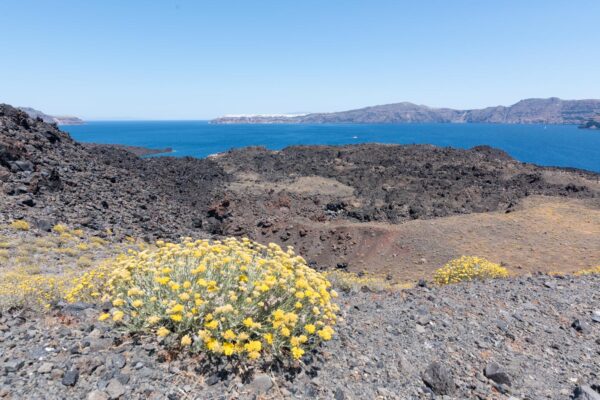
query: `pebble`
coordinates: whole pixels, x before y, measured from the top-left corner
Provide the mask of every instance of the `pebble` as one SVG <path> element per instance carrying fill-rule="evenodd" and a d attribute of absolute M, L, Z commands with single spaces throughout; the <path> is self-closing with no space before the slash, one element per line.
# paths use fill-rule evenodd
<path fill-rule="evenodd" d="M 256 394 L 266 394 L 273 386 L 273 382 L 270 376 L 265 374 L 260 374 L 255 376 L 252 382 L 247 387 Z"/>
<path fill-rule="evenodd" d="M 45 362 L 41 364 L 37 371 L 38 373 L 43 374 L 49 373 L 51 372 L 53 368 L 53 364 L 48 362 Z"/>
<path fill-rule="evenodd" d="M 121 382 L 117 379 L 111 379 L 108 384 L 105 390 L 108 394 L 110 399 L 117 399 L 124 395 L 126 391 L 125 388 Z"/>
<path fill-rule="evenodd" d="M 484 370 L 484 375 L 489 379 L 501 385 L 505 385 L 509 386 L 511 385 L 511 381 L 510 377 L 507 372 L 502 369 L 503 368 L 496 363 L 492 362 L 487 364 Z"/>
<path fill-rule="evenodd" d="M 99 390 L 95 390 L 88 393 L 87 400 L 109 400 L 109 396 L 104 392 Z"/>
<path fill-rule="evenodd" d="M 8 372 L 15 372 L 21 369 L 24 365 L 24 361 L 22 360 L 17 360 L 13 359 L 8 361 L 4 363 L 4 369 Z"/>
<path fill-rule="evenodd" d="M 444 366 L 438 362 L 432 362 L 422 374 L 421 376 L 424 382 L 434 393 L 442 395 L 449 395 L 454 393 L 456 385 L 449 370 Z"/>
<path fill-rule="evenodd" d="M 61 383 L 66 386 L 75 386 L 79 378 L 79 371 L 76 369 L 71 369 L 64 373 Z"/>

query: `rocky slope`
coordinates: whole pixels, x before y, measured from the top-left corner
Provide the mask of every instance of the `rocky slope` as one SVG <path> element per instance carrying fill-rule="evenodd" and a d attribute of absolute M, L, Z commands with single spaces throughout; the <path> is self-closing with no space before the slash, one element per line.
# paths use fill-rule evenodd
<path fill-rule="evenodd" d="M 30 117 L 34 119 L 39 118 L 44 122 L 49 123 L 55 123 L 59 125 L 79 125 L 84 124 L 83 120 L 77 117 L 73 116 L 54 116 L 48 115 L 38 110 L 28 107 L 19 107 L 19 109 L 27 113 Z"/>
<path fill-rule="evenodd" d="M 394 293 L 365 292 L 344 294 L 339 299 L 344 320 L 338 327 L 336 337 L 319 352 L 304 356 L 305 366 L 296 370 L 253 370 L 244 378 L 229 373 L 227 368 L 208 368 L 202 358 L 183 357 L 165 352 L 148 338 L 123 336 L 96 320 L 98 310 L 84 304 L 56 307 L 45 319 L 22 311 L 0 315 L 0 398 L 81 399 L 97 400 L 116 399 L 386 399 L 598 399 L 600 384 L 600 277 L 585 278 L 536 276 L 482 283 L 459 284 L 440 288 L 421 287 Z"/>
<path fill-rule="evenodd" d="M 600 116 L 596 116 L 590 119 L 580 126 L 580 128 L 585 129 L 600 129 Z"/>
<path fill-rule="evenodd" d="M 329 113 L 316 113 L 292 117 L 247 116 L 243 117 L 223 117 L 215 119 L 211 122 L 223 124 L 230 123 L 369 123 L 373 124 L 382 123 L 494 123 L 527 124 L 533 123 L 544 124 L 580 124 L 600 112 L 600 100 L 563 100 L 556 98 L 546 99 L 524 99 L 510 106 L 489 107 L 482 109 L 460 110 L 445 108 L 433 108 L 407 102 L 369 107 L 348 111 Z"/>

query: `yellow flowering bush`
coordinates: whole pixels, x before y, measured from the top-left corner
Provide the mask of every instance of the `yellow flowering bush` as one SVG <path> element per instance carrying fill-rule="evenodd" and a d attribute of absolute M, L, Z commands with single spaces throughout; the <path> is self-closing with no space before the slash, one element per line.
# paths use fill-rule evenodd
<path fill-rule="evenodd" d="M 27 221 L 23 220 L 14 220 L 10 225 L 11 228 L 15 230 L 22 231 L 27 231 L 30 229 L 30 225 Z"/>
<path fill-rule="evenodd" d="M 104 265 L 82 276 L 69 296 L 69 300 L 98 300 L 103 293 L 102 301 L 110 301 L 113 307 L 110 313 L 102 314 L 98 319 L 111 321 L 131 332 L 143 332 L 152 334 L 167 346 L 178 346 L 193 351 L 248 361 L 267 356 L 298 359 L 321 342 L 332 338 L 338 308 L 331 300 L 337 295 L 325 277 L 307 266 L 303 258 L 295 255 L 291 248 L 285 251 L 275 244 L 264 246 L 246 239 L 215 241 L 185 239 L 181 244 L 157 242 L 157 248 L 141 251 L 132 251 L 116 259 L 111 266 Z"/>
<path fill-rule="evenodd" d="M 582 276 L 585 275 L 596 275 L 596 274 L 600 275 L 600 265 L 597 266 L 589 269 L 586 269 L 576 272 L 576 275 Z"/>
<path fill-rule="evenodd" d="M 484 258 L 471 256 L 463 256 L 459 258 L 452 260 L 434 273 L 434 282 L 440 285 L 456 283 L 463 281 L 480 280 L 492 278 L 503 278 L 508 277 L 508 271 L 503 267 L 498 264 L 492 263 Z"/>

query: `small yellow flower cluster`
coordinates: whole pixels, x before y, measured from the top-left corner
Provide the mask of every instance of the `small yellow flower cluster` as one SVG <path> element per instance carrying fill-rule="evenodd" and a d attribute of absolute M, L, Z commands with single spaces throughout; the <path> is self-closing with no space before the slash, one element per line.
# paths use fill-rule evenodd
<path fill-rule="evenodd" d="M 586 275 L 600 275 L 600 265 L 597 266 L 589 269 L 586 269 L 576 272 L 575 275 L 583 276 Z"/>
<path fill-rule="evenodd" d="M 508 271 L 503 267 L 498 264 L 492 263 L 484 258 L 471 256 L 463 256 L 459 258 L 452 260 L 434 273 L 434 283 L 441 285 L 456 283 L 463 281 L 480 280 L 492 278 L 503 278 L 508 277 Z"/>
<path fill-rule="evenodd" d="M 10 225 L 11 228 L 15 230 L 22 231 L 27 231 L 30 229 L 30 225 L 27 221 L 23 220 L 14 220 Z"/>
<path fill-rule="evenodd" d="M 157 248 L 137 252 L 133 251 L 116 259 L 110 267 L 104 266 L 83 276 L 68 297 L 70 301 L 97 299 L 101 293 L 108 293 L 102 300 L 112 302 L 113 310 L 100 316 L 101 321 L 111 319 L 130 331 L 154 333 L 159 340 L 170 346 L 177 345 L 193 351 L 204 351 L 226 357 L 234 357 L 244 360 L 254 360 L 262 356 L 300 359 L 304 353 L 320 343 L 331 339 L 338 309 L 331 299 L 337 295 L 325 277 L 307 266 L 303 258 L 295 255 L 291 248 L 285 251 L 275 244 L 264 246 L 244 238 L 215 241 L 185 239 L 181 244 L 157 242 Z"/>

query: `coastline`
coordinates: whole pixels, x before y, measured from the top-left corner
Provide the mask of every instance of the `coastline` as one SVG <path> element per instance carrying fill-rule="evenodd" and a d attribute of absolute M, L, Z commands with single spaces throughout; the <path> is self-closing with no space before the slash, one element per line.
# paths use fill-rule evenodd
<path fill-rule="evenodd" d="M 172 147 L 168 147 L 160 149 L 155 149 L 141 146 L 137 146 L 118 144 L 87 143 L 85 143 L 86 146 L 91 147 L 108 147 L 115 148 L 127 151 L 139 157 L 146 157 L 159 155 L 170 154 L 175 152 Z"/>

